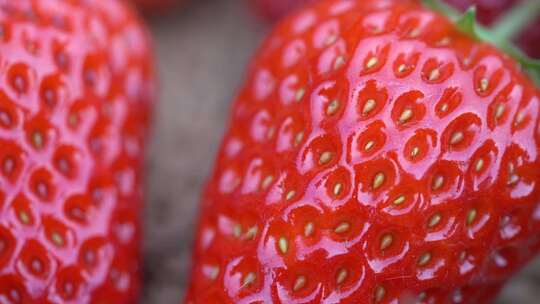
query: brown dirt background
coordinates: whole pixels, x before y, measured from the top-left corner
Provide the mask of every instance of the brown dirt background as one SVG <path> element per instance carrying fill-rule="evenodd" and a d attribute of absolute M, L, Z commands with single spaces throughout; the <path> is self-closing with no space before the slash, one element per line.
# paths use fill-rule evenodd
<path fill-rule="evenodd" d="M 191 4 L 159 16 L 147 18 L 154 37 L 161 84 L 161 99 L 156 112 L 154 131 L 147 163 L 147 203 L 145 213 L 144 263 L 145 287 L 142 304 L 179 304 L 183 296 L 188 279 L 192 239 L 195 225 L 199 194 L 203 183 L 210 170 L 226 121 L 230 102 L 243 79 L 243 73 L 255 49 L 269 28 L 250 14 L 240 0 L 192 0 Z M 501 295 L 497 304 L 540 304 L 540 258 L 510 282 Z"/>

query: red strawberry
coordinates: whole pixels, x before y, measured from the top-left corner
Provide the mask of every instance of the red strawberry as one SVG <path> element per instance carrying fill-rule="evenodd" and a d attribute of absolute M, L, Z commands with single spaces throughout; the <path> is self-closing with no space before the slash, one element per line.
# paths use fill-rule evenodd
<path fill-rule="evenodd" d="M 232 117 L 219 153 L 215 169 L 204 192 L 187 303 L 399 303 L 486 303 L 495 297 L 502 284 L 537 253 L 540 247 L 540 173 L 539 92 L 515 61 L 492 46 L 461 33 L 448 19 L 427 9 L 414 0 L 325 0 L 282 21 L 268 38 L 253 61 L 246 83 L 232 107 Z"/>
<path fill-rule="evenodd" d="M 141 171 L 146 133 L 153 96 L 153 73 L 147 34 L 135 14 L 119 1 L 87 0 L 0 0 L 0 59 L 3 78 L 0 84 L 0 303 L 135 303 L 139 292 L 140 256 L 139 252 L 141 199 Z"/>

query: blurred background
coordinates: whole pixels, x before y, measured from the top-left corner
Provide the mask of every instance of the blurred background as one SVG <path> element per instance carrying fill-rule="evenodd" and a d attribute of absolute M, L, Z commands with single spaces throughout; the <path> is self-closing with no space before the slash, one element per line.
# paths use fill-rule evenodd
<path fill-rule="evenodd" d="M 192 0 L 189 5 L 158 15 L 150 16 L 147 20 L 154 38 L 161 84 L 161 99 L 156 112 L 154 131 L 147 164 L 147 202 L 145 216 L 144 264 L 145 286 L 143 304 L 178 304 L 183 296 L 189 273 L 192 238 L 194 232 L 199 194 L 204 181 L 212 166 L 228 114 L 229 105 L 242 81 L 244 72 L 251 57 L 269 27 L 255 17 L 240 0 Z M 525 304 L 540 304 L 540 258 L 510 282 L 499 299 L 498 304 L 516 303 Z"/>

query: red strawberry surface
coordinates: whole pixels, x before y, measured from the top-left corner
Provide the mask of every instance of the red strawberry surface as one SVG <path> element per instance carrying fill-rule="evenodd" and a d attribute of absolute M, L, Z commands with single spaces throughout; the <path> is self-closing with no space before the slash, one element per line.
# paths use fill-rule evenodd
<path fill-rule="evenodd" d="M 539 91 L 521 70 L 517 63 L 493 47 L 463 34 L 446 18 L 423 7 L 415 0 L 331 0 L 320 2 L 285 19 L 273 31 L 258 52 L 232 108 L 230 122 L 203 197 L 187 303 L 489 303 L 496 296 L 503 283 L 533 257 L 540 248 L 540 228 Z"/>
<path fill-rule="evenodd" d="M 0 84 L 0 303 L 135 303 L 139 292 L 140 257 L 139 252 L 141 198 L 141 169 L 145 138 L 153 96 L 153 71 L 147 35 L 135 14 L 119 1 L 85 0 L 0 0 L 0 66 L 2 77 Z"/>
<path fill-rule="evenodd" d="M 464 11 L 474 5 L 477 9 L 478 20 L 487 25 L 493 25 L 497 19 L 517 5 L 519 5 L 523 2 L 519 0 L 444 0 L 448 3 Z M 258 15 L 270 20 L 276 20 L 282 17 L 291 11 L 299 8 L 309 3 L 312 3 L 318 0 L 250 0 L 251 4 L 254 8 Z M 536 58 L 540 58 L 540 18 L 527 27 L 516 39 L 516 43 L 528 54 Z"/>

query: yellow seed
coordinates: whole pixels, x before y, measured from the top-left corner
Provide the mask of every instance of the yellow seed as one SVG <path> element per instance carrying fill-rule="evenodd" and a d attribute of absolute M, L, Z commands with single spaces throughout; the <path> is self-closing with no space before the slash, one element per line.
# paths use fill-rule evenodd
<path fill-rule="evenodd" d="M 325 42 L 325 43 L 327 46 L 331 45 L 336 42 L 338 37 L 336 35 L 332 35 L 330 36 L 329 36 Z"/>
<path fill-rule="evenodd" d="M 294 190 L 290 190 L 286 195 L 286 200 L 290 200 L 295 196 L 296 192 Z"/>
<path fill-rule="evenodd" d="M 525 113 L 522 111 L 521 111 L 517 114 L 514 125 L 516 126 L 522 123 L 525 118 Z"/>
<path fill-rule="evenodd" d="M 437 190 L 441 188 L 444 183 L 444 177 L 440 175 L 436 175 L 432 182 L 432 188 L 433 190 Z"/>
<path fill-rule="evenodd" d="M 505 110 L 505 105 L 501 103 L 499 103 L 496 108 L 495 113 L 495 120 L 498 120 L 503 114 Z"/>
<path fill-rule="evenodd" d="M 375 57 L 371 57 L 366 64 L 366 66 L 365 66 L 367 70 L 372 68 L 378 63 L 378 59 Z"/>
<path fill-rule="evenodd" d="M 450 144 L 453 145 L 460 143 L 464 138 L 464 136 L 463 132 L 458 131 L 458 132 L 453 133 L 450 140 Z"/>
<path fill-rule="evenodd" d="M 419 36 L 420 34 L 420 30 L 417 28 L 415 28 L 409 32 L 409 37 L 411 38 L 415 38 Z"/>
<path fill-rule="evenodd" d="M 375 144 L 374 141 L 369 141 L 369 143 L 368 141 L 364 147 L 364 150 L 367 151 L 369 151 L 374 145 Z"/>
<path fill-rule="evenodd" d="M 64 240 L 60 234 L 56 232 L 53 232 L 51 236 L 52 240 L 55 244 L 55 245 L 59 246 L 63 246 L 64 244 Z"/>
<path fill-rule="evenodd" d="M 441 39 L 438 43 L 439 46 L 444 46 L 448 45 L 451 41 L 452 40 L 448 37 L 445 37 Z"/>
<path fill-rule="evenodd" d="M 315 223 L 309 222 L 305 225 L 304 230 L 304 236 L 308 237 L 311 236 L 314 231 L 314 224 Z"/>
<path fill-rule="evenodd" d="M 296 134 L 295 139 L 295 145 L 297 145 L 303 140 L 304 136 L 304 132 L 300 132 Z"/>
<path fill-rule="evenodd" d="M 393 202 L 394 205 L 399 205 L 403 203 L 404 202 L 405 202 L 406 197 L 404 195 L 400 195 L 400 196 L 396 198 Z"/>
<path fill-rule="evenodd" d="M 418 296 L 418 300 L 421 301 L 422 301 L 426 300 L 427 296 L 428 295 L 424 292 L 421 292 Z"/>
<path fill-rule="evenodd" d="M 275 126 L 274 128 L 273 126 L 269 128 L 267 134 L 267 138 L 270 139 L 272 138 L 275 132 Z"/>
<path fill-rule="evenodd" d="M 362 113 L 364 116 L 368 114 L 375 108 L 376 104 L 375 100 L 373 99 L 368 99 L 365 103 L 363 107 Z"/>
<path fill-rule="evenodd" d="M 437 80 L 440 76 L 440 70 L 437 68 L 436 68 L 431 71 L 428 79 L 430 80 L 428 81 L 433 81 Z"/>
<path fill-rule="evenodd" d="M 68 122 L 71 127 L 76 127 L 78 123 L 78 117 L 75 113 L 71 113 L 68 117 Z"/>
<path fill-rule="evenodd" d="M 467 255 L 468 254 L 464 251 L 462 251 L 459 256 L 459 260 L 462 261 L 464 261 L 466 259 Z"/>
<path fill-rule="evenodd" d="M 432 257 L 431 253 L 427 252 L 423 254 L 422 254 L 418 260 L 418 265 L 421 266 L 426 266 L 424 265 L 428 264 Z"/>
<path fill-rule="evenodd" d="M 393 240 L 393 236 L 390 234 L 385 234 L 382 238 L 380 244 L 380 249 L 383 250 L 387 249 L 392 244 Z"/>
<path fill-rule="evenodd" d="M 400 73 L 403 73 L 406 69 L 406 65 L 404 64 L 400 64 L 398 67 L 398 71 L 397 69 L 398 73 L 402 74 Z"/>
<path fill-rule="evenodd" d="M 380 302 L 384 299 L 386 292 L 385 288 L 379 285 L 379 286 L 376 287 L 374 296 L 375 298 L 375 302 Z"/>
<path fill-rule="evenodd" d="M 335 114 L 339 107 L 339 101 L 335 99 L 336 100 L 331 101 L 326 110 L 326 114 L 330 116 L 334 114 Z"/>
<path fill-rule="evenodd" d="M 515 174 L 511 174 L 508 179 L 507 183 L 509 186 L 512 185 L 516 184 L 519 180 L 519 176 Z"/>
<path fill-rule="evenodd" d="M 333 153 L 328 151 L 326 151 L 322 153 L 320 157 L 319 162 L 320 165 L 324 165 L 330 162 L 333 156 Z"/>
<path fill-rule="evenodd" d="M 254 227 L 249 228 L 246 233 L 244 237 L 249 240 L 250 239 L 254 239 L 256 236 L 258 232 L 258 227 L 256 226 L 252 226 Z"/>
<path fill-rule="evenodd" d="M 515 171 L 515 167 L 513 163 L 509 163 L 508 165 L 508 169 L 509 173 L 513 174 Z"/>
<path fill-rule="evenodd" d="M 484 165 L 484 160 L 481 158 L 477 160 L 475 164 L 475 171 L 477 172 L 481 171 Z"/>
<path fill-rule="evenodd" d="M 488 79 L 484 78 L 483 77 L 480 81 L 480 85 L 479 90 L 480 92 L 484 92 L 488 89 L 489 83 Z"/>
<path fill-rule="evenodd" d="M 40 131 L 35 131 L 32 135 L 32 139 L 34 147 L 38 148 L 42 148 L 44 144 L 44 141 L 42 133 L 38 132 Z"/>
<path fill-rule="evenodd" d="M 304 96 L 305 94 L 305 90 L 304 88 L 300 88 L 302 89 L 297 90 L 295 94 L 295 99 L 298 103 Z"/>
<path fill-rule="evenodd" d="M 344 56 L 338 56 L 336 59 L 336 60 L 334 64 L 334 70 L 337 70 L 338 69 L 345 64 L 345 60 Z"/>
<path fill-rule="evenodd" d="M 415 157 L 419 154 L 420 150 L 419 147 L 415 146 L 415 148 L 414 146 L 411 152 L 411 156 L 413 157 Z"/>
<path fill-rule="evenodd" d="M 280 251 L 284 254 L 286 254 L 288 250 L 288 243 L 285 237 L 280 237 L 278 243 Z"/>
<path fill-rule="evenodd" d="M 384 173 L 380 172 L 376 174 L 373 181 L 373 189 L 375 190 L 379 188 L 384 182 L 385 181 L 385 177 Z"/>
<path fill-rule="evenodd" d="M 336 183 L 333 190 L 333 194 L 336 196 L 338 196 L 341 192 L 343 185 L 341 183 L 337 183 L 337 185 Z"/>
<path fill-rule="evenodd" d="M 23 224 L 24 224 L 28 225 L 30 222 L 30 218 L 28 213 L 24 211 L 20 211 L 22 212 L 19 212 L 19 218 Z"/>
<path fill-rule="evenodd" d="M 255 282 L 256 278 L 256 277 L 255 273 L 251 272 L 244 277 L 243 281 L 242 288 L 252 284 Z"/>
<path fill-rule="evenodd" d="M 342 222 L 334 229 L 335 233 L 340 233 L 338 234 L 344 233 L 348 231 L 350 227 L 350 224 L 346 222 Z"/>
<path fill-rule="evenodd" d="M 348 271 L 345 269 L 340 269 L 338 272 L 336 279 L 336 282 L 338 285 L 343 283 L 346 279 L 348 275 Z"/>
<path fill-rule="evenodd" d="M 293 291 L 295 291 L 295 292 L 301 289 L 306 286 L 307 280 L 305 276 L 298 276 L 296 279 L 293 287 Z"/>
<path fill-rule="evenodd" d="M 269 187 L 273 180 L 273 176 L 271 175 L 267 176 L 266 176 L 261 185 L 262 189 L 267 189 Z"/>
<path fill-rule="evenodd" d="M 406 123 L 407 121 L 411 119 L 413 115 L 413 111 L 409 108 L 406 108 L 401 114 L 398 121 L 399 121 L 400 124 Z"/>
<path fill-rule="evenodd" d="M 467 221 L 466 219 L 467 225 L 471 225 L 475 219 L 477 215 L 477 213 L 476 209 L 470 209 L 467 215 Z"/>
<path fill-rule="evenodd" d="M 240 224 L 235 224 L 233 227 L 233 235 L 237 238 L 239 238 L 241 236 L 242 230 Z"/>
<path fill-rule="evenodd" d="M 437 213 L 431 217 L 428 222 L 428 227 L 430 228 L 434 227 L 441 221 L 442 217 L 439 213 Z"/>
<path fill-rule="evenodd" d="M 210 266 L 209 269 L 208 277 L 212 280 L 214 280 L 218 277 L 219 273 L 219 267 L 217 266 Z"/>
<path fill-rule="evenodd" d="M 449 104 L 445 103 L 441 105 L 440 110 L 441 112 L 445 112 L 447 111 L 449 106 L 447 105 Z"/>

